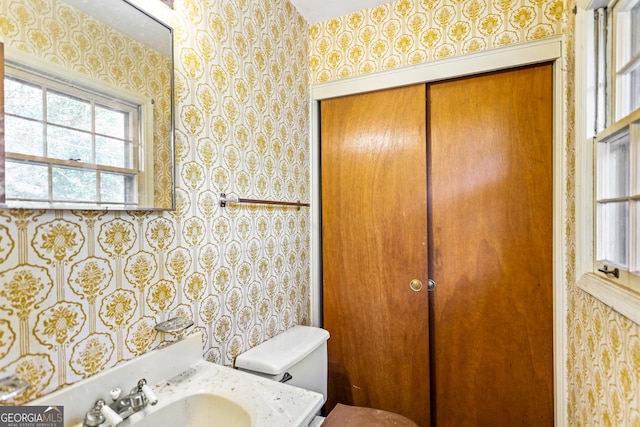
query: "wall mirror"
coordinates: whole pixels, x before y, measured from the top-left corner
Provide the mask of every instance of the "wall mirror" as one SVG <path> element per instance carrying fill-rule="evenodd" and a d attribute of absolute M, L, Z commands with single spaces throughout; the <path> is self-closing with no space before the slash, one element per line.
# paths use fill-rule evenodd
<path fill-rule="evenodd" d="M 174 204 L 173 33 L 171 28 L 124 0 L 0 0 L 0 35 L 4 48 L 4 138 L 1 154 L 4 166 L 0 197 L 2 207 L 19 208 L 134 210 L 172 209 Z"/>

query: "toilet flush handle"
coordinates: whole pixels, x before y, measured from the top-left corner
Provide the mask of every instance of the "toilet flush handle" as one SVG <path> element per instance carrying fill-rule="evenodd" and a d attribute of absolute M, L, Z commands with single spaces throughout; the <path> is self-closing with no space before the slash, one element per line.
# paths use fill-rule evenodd
<path fill-rule="evenodd" d="M 292 379 L 293 378 L 291 374 L 289 372 L 285 372 L 283 376 L 279 381 L 281 383 L 285 383 Z"/>

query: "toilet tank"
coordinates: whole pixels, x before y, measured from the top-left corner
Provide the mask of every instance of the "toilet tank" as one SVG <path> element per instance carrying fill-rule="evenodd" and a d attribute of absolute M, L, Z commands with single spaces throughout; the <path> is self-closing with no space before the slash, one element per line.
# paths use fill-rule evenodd
<path fill-rule="evenodd" d="M 236 368 L 280 382 L 286 374 L 292 377 L 286 383 L 291 385 L 321 393 L 326 401 L 327 389 L 327 341 L 329 337 L 329 332 L 323 329 L 315 327 L 298 325 L 237 356 L 235 363 Z"/>

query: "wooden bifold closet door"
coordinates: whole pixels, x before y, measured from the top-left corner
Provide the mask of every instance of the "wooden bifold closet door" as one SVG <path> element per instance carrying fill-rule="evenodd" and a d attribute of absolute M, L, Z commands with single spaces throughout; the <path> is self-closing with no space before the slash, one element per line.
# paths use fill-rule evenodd
<path fill-rule="evenodd" d="M 552 64 L 543 64 L 477 76 L 331 99 L 321 102 L 321 146 L 323 305 L 324 326 L 329 332 L 329 392 L 327 411 L 338 402 L 393 411 L 409 417 L 422 426 L 553 426 L 552 173 Z M 426 291 L 429 278 L 437 283 L 434 292 Z"/>
<path fill-rule="evenodd" d="M 327 410 L 338 403 L 373 407 L 399 413 L 413 419 L 429 419 L 429 386 L 428 297 L 426 289 L 418 292 L 409 289 L 413 279 L 427 283 L 427 229 L 425 85 L 415 86 L 325 101 L 321 103 L 322 139 L 322 203 L 324 327 L 329 330 L 329 391 Z"/>

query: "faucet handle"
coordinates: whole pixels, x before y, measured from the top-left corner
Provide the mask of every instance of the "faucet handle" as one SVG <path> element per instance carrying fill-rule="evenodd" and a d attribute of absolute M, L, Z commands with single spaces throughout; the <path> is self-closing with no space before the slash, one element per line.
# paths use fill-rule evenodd
<path fill-rule="evenodd" d="M 156 405 L 158 401 L 157 397 L 151 388 L 147 385 L 147 381 L 143 378 L 138 381 L 137 388 L 133 390 L 135 390 L 138 392 L 142 392 L 146 399 L 148 404 L 152 405 Z"/>
<path fill-rule="evenodd" d="M 148 403 L 153 406 L 154 405 L 158 404 L 158 399 L 156 395 L 153 391 L 149 386 L 145 384 L 141 387 L 141 391 L 142 391 L 146 398 Z"/>
<path fill-rule="evenodd" d="M 106 422 L 109 426 L 115 426 L 122 422 L 123 420 L 114 410 L 109 407 L 103 399 L 98 399 L 95 403 L 93 408 L 87 412 L 83 425 L 85 427 L 97 427 Z"/>
<path fill-rule="evenodd" d="M 107 424 L 111 426 L 116 426 L 120 423 L 123 422 L 123 418 L 118 414 L 110 407 L 102 401 L 102 405 L 99 412 L 103 415 L 106 420 Z"/>
<path fill-rule="evenodd" d="M 110 398 L 115 401 L 116 400 L 121 396 L 122 392 L 123 391 L 119 388 L 114 388 L 109 391 Z"/>

